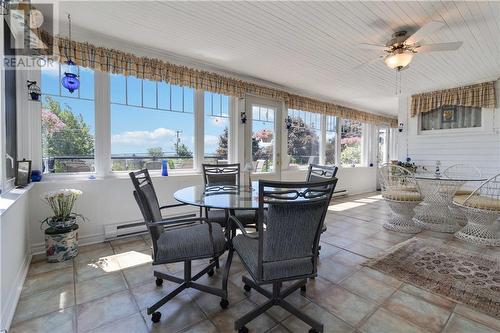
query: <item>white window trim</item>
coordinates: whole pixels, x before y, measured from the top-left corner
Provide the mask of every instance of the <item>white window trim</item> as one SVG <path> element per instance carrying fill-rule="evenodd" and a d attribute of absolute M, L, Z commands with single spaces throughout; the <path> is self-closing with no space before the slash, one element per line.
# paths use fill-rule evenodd
<path fill-rule="evenodd" d="M 475 133 L 494 133 L 494 118 L 495 110 L 491 109 L 481 108 L 481 127 L 457 128 L 444 129 L 422 130 L 421 127 L 421 119 L 420 115 L 416 115 L 416 132 L 418 136 L 431 136 L 454 135 L 469 135 Z"/>

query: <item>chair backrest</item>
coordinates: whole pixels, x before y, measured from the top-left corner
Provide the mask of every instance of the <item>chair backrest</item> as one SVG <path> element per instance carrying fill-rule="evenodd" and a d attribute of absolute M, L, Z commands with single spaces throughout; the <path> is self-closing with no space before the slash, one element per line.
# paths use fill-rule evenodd
<path fill-rule="evenodd" d="M 239 162 L 234 164 L 203 164 L 202 166 L 204 178 L 204 185 L 233 185 L 240 186 L 240 166 Z"/>
<path fill-rule="evenodd" d="M 159 204 L 151 178 L 147 169 L 145 169 L 138 171 L 128 173 L 131 179 L 135 189 L 133 194 L 143 216 L 144 220 L 150 231 L 151 235 L 154 240 L 157 240 L 163 230 L 163 226 L 155 226 L 154 222 L 162 221 L 162 217 Z"/>
<path fill-rule="evenodd" d="M 258 230 L 259 234 L 258 263 L 258 279 L 262 280 L 263 264 L 271 262 L 281 262 L 296 259 L 312 259 L 313 267 L 312 275 L 316 272 L 317 255 L 320 235 L 330 200 L 337 182 L 336 177 L 322 182 L 315 183 L 312 187 L 310 182 L 291 182 L 259 181 L 259 190 Z M 266 226 L 264 229 L 264 211 L 267 207 Z"/>
<path fill-rule="evenodd" d="M 382 165 L 379 169 L 380 179 L 380 183 L 382 192 L 391 191 L 419 191 L 418 185 L 415 179 L 414 173 L 407 169 L 400 166 L 388 163 Z"/>
<path fill-rule="evenodd" d="M 461 177 L 465 178 L 470 177 L 476 177 L 480 178 L 482 175 L 481 171 L 476 167 L 474 165 L 468 164 L 455 164 L 443 170 L 443 175 L 447 177 L 453 178 L 454 177 Z"/>
<path fill-rule="evenodd" d="M 500 174 L 497 174 L 484 182 L 469 195 L 464 202 L 466 206 L 484 210 L 489 210 L 500 211 Z M 486 200 L 488 204 L 485 204 L 484 200 Z M 477 200 L 479 196 L 480 200 Z"/>
<path fill-rule="evenodd" d="M 306 181 L 322 181 L 330 179 L 335 178 L 338 170 L 338 167 L 333 165 L 330 166 L 326 165 L 310 164 L 308 170 Z"/>

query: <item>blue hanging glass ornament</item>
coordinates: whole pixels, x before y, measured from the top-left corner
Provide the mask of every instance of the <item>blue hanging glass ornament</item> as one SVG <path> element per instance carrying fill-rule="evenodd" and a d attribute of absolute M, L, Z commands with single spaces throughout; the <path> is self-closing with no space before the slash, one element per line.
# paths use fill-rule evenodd
<path fill-rule="evenodd" d="M 64 72 L 64 77 L 63 77 L 61 82 L 63 87 L 65 87 L 71 93 L 78 89 L 80 85 L 80 80 L 79 82 L 78 76 L 75 72 L 76 65 L 70 58 L 66 63 L 68 69 L 69 70 Z"/>

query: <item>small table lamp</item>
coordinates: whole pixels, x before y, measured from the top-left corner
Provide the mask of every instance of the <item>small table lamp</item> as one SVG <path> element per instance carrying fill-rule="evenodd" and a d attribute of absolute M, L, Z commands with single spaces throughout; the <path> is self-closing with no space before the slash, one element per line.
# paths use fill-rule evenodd
<path fill-rule="evenodd" d="M 253 162 L 247 162 L 244 167 L 243 171 L 246 172 L 248 172 L 249 188 L 252 188 L 251 173 L 253 170 L 254 172 L 254 167 L 252 163 Z"/>

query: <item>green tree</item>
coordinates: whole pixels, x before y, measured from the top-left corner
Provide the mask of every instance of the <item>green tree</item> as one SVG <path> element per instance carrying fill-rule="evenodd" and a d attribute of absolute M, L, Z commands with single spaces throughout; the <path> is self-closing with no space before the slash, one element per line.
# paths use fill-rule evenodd
<path fill-rule="evenodd" d="M 191 157 L 194 155 L 184 143 L 180 143 L 176 145 L 176 152 L 178 157 Z"/>
<path fill-rule="evenodd" d="M 161 147 L 151 147 L 153 148 L 148 148 L 147 151 L 148 155 L 154 159 L 152 160 L 156 160 L 159 158 L 163 157 L 163 151 Z"/>
<path fill-rule="evenodd" d="M 223 132 L 218 138 L 218 146 L 216 150 L 216 154 L 217 158 L 222 159 L 227 159 L 228 153 L 228 127 L 225 127 Z"/>
<path fill-rule="evenodd" d="M 300 124 L 300 126 L 293 126 L 288 130 L 287 151 L 288 154 L 293 161 L 303 164 L 308 162 L 310 156 L 319 156 L 319 139 L 314 129 L 307 124 L 306 125 L 300 117 L 292 117 L 292 124 Z"/>
<path fill-rule="evenodd" d="M 85 156 L 94 154 L 94 138 L 90 131 L 90 127 L 83 119 L 82 115 L 73 113 L 71 107 L 65 104 L 63 109 L 60 103 L 51 97 L 47 96 L 46 98 L 45 108 L 59 119 L 64 125 L 56 130 L 49 130 L 50 124 L 43 124 L 44 131 L 43 135 L 44 139 L 44 155 L 52 157 L 63 156 Z"/>

